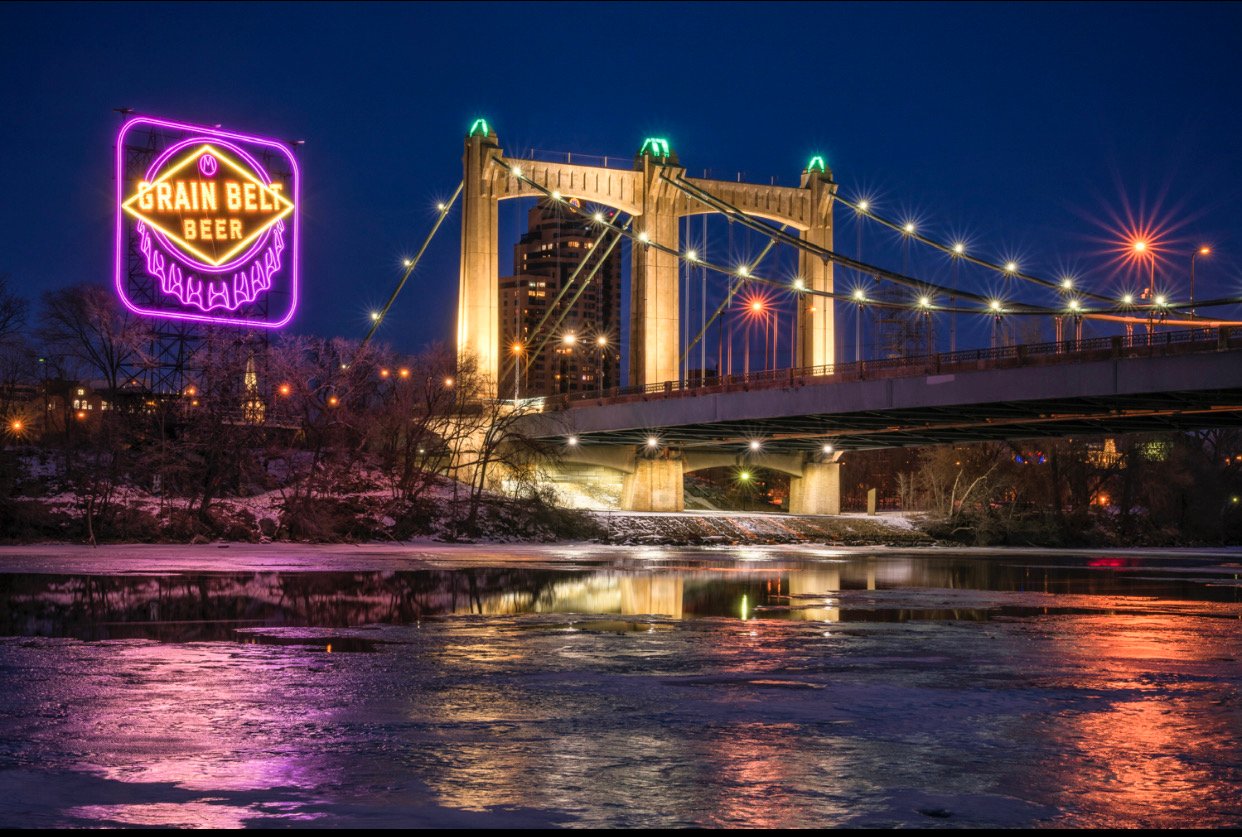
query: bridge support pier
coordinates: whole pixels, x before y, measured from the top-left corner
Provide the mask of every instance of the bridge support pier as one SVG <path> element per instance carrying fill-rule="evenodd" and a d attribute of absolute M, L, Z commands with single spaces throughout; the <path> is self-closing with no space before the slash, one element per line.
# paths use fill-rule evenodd
<path fill-rule="evenodd" d="M 663 458 L 635 460 L 633 473 L 627 473 L 624 479 L 620 507 L 626 511 L 659 512 L 684 512 L 684 462 L 679 458 Z"/>
<path fill-rule="evenodd" d="M 789 509 L 790 514 L 813 515 L 835 515 L 840 513 L 841 502 L 840 481 L 840 464 L 836 461 L 829 462 L 807 462 L 803 467 L 803 472 L 801 478 L 791 478 Z"/>

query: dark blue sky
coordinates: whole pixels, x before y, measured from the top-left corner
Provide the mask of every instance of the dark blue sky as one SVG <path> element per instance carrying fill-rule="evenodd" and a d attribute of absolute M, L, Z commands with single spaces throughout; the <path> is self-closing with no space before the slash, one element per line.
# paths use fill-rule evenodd
<path fill-rule="evenodd" d="M 674 4 L 289 4 L 3 5 L 0 9 L 0 89 L 6 113 L 0 139 L 0 223 L 5 245 L 0 266 L 28 296 L 74 281 L 110 282 L 111 154 L 119 108 L 303 140 L 306 303 L 294 326 L 301 330 L 358 335 L 433 219 L 435 202 L 459 181 L 462 136 L 474 116 L 486 116 L 505 146 L 627 155 L 648 135 L 668 136 L 689 170 L 792 183 L 812 153 L 824 153 L 847 194 L 866 187 L 891 214 L 916 213 L 929 232 L 970 235 L 977 252 L 1019 258 L 1025 268 L 1051 274 L 1061 265 L 1100 266 L 1113 216 L 1143 213 L 1171 229 L 1170 254 L 1209 240 L 1218 253 L 1199 269 L 1204 291 L 1236 292 L 1242 198 L 1242 116 L 1237 85 L 1242 76 L 1242 7 L 1226 4 Z M 396 308 L 384 336 L 405 349 L 452 334 L 458 241 L 449 225 Z M 852 221 L 841 218 L 838 244 L 852 253 Z M 1171 276 L 1185 271 L 1180 251 L 1166 266 Z M 929 256 L 926 272 L 944 270 Z"/>

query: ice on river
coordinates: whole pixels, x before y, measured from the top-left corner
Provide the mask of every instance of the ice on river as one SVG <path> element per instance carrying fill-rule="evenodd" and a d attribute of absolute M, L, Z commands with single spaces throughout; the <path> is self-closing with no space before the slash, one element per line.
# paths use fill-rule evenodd
<path fill-rule="evenodd" d="M 630 826 L 1227 826 L 1242 821 L 1241 621 L 1235 556 L 958 555 L 833 552 L 786 548 L 753 552 L 662 550 L 658 554 L 554 547 L 505 558 L 472 553 L 457 563 L 439 553 L 385 568 L 343 560 L 315 573 L 291 560 L 233 563 L 228 570 L 124 562 L 129 572 L 87 573 L 78 562 L 47 560 L 1 576 L 0 825 Z"/>

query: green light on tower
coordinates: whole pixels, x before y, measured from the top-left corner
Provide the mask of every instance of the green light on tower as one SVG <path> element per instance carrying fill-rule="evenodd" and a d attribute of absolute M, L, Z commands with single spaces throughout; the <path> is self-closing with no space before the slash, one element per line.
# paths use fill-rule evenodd
<path fill-rule="evenodd" d="M 645 139 L 639 153 L 640 157 L 650 152 L 655 156 L 666 159 L 670 156 L 670 144 L 666 139 L 650 137 Z"/>
<path fill-rule="evenodd" d="M 807 172 L 812 172 L 817 171 L 822 172 L 826 172 L 826 163 L 823 157 L 819 155 L 815 155 L 810 160 L 807 167 Z"/>
<path fill-rule="evenodd" d="M 485 119 L 481 118 L 477 118 L 473 123 L 470 128 L 468 135 L 472 137 L 477 133 L 481 133 L 485 137 L 490 134 L 489 126 Z"/>

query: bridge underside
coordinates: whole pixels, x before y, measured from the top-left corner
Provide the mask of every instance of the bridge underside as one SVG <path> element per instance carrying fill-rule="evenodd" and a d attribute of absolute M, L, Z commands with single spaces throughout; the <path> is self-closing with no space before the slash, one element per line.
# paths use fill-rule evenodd
<path fill-rule="evenodd" d="M 1178 348 L 1175 354 L 1093 358 L 1071 363 L 1058 359 L 1018 367 L 938 366 L 934 375 L 899 369 L 900 376 L 860 380 L 845 374 L 767 382 L 753 388 L 745 382 L 720 388 L 639 395 L 532 416 L 526 432 L 550 442 L 575 437 L 573 458 L 603 462 L 600 456 L 617 456 L 629 473 L 658 467 L 638 464 L 659 457 L 681 463 L 658 468 L 692 470 L 695 460 L 713 453 L 732 454 L 742 463 L 770 457 L 801 462 L 800 495 L 818 514 L 833 508 L 838 501 L 820 502 L 819 496 L 836 494 L 836 458 L 844 452 L 879 448 L 1131 432 L 1162 432 L 1242 425 L 1242 348 L 1223 335 L 1217 342 Z"/>
<path fill-rule="evenodd" d="M 829 441 L 838 451 L 1088 434 L 1172 431 L 1227 426 L 1242 426 L 1242 388 L 1099 398 L 1055 399 L 793 416 L 769 419 L 753 419 L 578 433 L 581 445 L 642 446 L 656 433 L 662 445 L 688 450 L 740 452 L 753 440 L 760 440 L 766 453 L 792 453 L 808 451 Z"/>
<path fill-rule="evenodd" d="M 553 427 L 567 427 L 585 445 L 643 446 L 654 435 L 663 447 L 743 452 L 754 439 L 769 453 L 813 452 L 829 442 L 837 451 L 1080 434 L 1181 430 L 1242 424 L 1242 349 L 1169 356 L 1116 358 L 1079 363 L 1006 369 L 957 370 L 953 373 L 872 380 L 827 377 L 749 390 L 744 384 L 730 391 L 649 398 L 628 402 L 576 407 L 548 417 L 536 435 L 554 439 Z"/>

